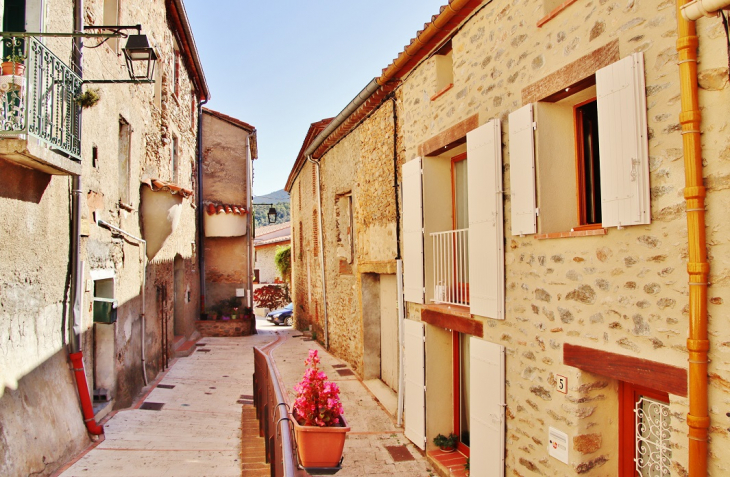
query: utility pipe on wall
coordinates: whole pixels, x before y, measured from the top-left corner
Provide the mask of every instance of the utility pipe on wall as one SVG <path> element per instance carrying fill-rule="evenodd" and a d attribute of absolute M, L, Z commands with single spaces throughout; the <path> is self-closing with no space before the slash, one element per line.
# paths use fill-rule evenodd
<path fill-rule="evenodd" d="M 204 238 L 203 179 L 203 175 L 202 171 L 203 165 L 203 139 L 202 135 L 203 127 L 203 117 L 202 108 L 208 102 L 208 98 L 198 103 L 198 120 L 197 143 L 197 160 L 198 164 L 197 171 L 197 183 L 198 187 L 197 198 L 197 230 L 198 242 L 197 251 L 198 255 L 200 310 L 201 314 L 205 312 L 205 261 Z"/>
<path fill-rule="evenodd" d="M 684 155 L 686 212 L 688 228 L 688 244 L 689 260 L 687 265 L 689 276 L 689 336 L 687 340 L 687 347 L 689 354 L 689 412 L 687 416 L 689 431 L 689 476 L 707 476 L 709 414 L 708 409 L 708 351 L 710 345 L 707 328 L 707 289 L 709 273 L 706 245 L 705 202 L 706 190 L 703 184 L 703 172 L 701 150 L 701 115 L 698 98 L 697 71 L 697 51 L 699 44 L 694 22 L 686 20 L 681 12 L 686 0 L 679 0 L 677 6 L 678 37 L 677 46 L 679 57 L 681 103 L 680 124 L 681 122 Z"/>
<path fill-rule="evenodd" d="M 323 232 L 323 215 L 322 210 L 321 187 L 320 165 L 320 161 L 315 161 L 308 154 L 307 160 L 312 163 L 315 168 L 316 173 L 317 191 L 318 215 L 318 219 L 319 227 L 318 234 L 320 258 L 320 262 L 322 281 L 323 308 L 324 320 L 324 343 L 325 349 L 329 349 L 327 300 L 326 295 L 325 257 L 324 253 Z"/>
<path fill-rule="evenodd" d="M 147 263 L 146 242 L 144 239 L 137 237 L 101 219 L 97 218 L 96 222 L 98 226 L 102 226 L 107 228 L 139 243 L 142 247 L 142 285 L 141 287 L 142 309 L 140 317 L 141 319 L 141 357 L 144 385 L 148 386 L 148 380 L 146 368 L 145 347 L 146 325 L 145 305 L 146 301 L 145 297 L 146 281 L 146 267 Z"/>

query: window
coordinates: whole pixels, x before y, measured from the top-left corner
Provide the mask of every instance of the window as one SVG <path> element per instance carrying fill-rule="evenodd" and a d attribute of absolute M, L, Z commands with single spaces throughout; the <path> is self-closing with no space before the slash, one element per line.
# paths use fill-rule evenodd
<path fill-rule="evenodd" d="M 336 201 L 337 246 L 337 256 L 340 260 L 350 264 L 353 262 L 354 254 L 353 223 L 353 208 L 352 195 L 349 193 L 337 196 Z"/>
<path fill-rule="evenodd" d="M 434 56 L 436 74 L 436 82 L 433 96 L 431 96 L 431 101 L 435 100 L 453 87 L 453 54 L 451 41 L 448 41 Z"/>
<path fill-rule="evenodd" d="M 103 0 L 103 18 L 102 25 L 108 26 L 119 25 L 119 16 L 120 6 L 119 4 L 120 0 Z M 107 44 L 114 52 L 119 53 L 119 39 L 115 38 L 110 38 L 107 42 Z"/>
<path fill-rule="evenodd" d="M 179 96 L 180 70 L 180 53 L 176 42 L 173 47 L 173 54 L 172 77 L 172 88 L 173 94 L 176 98 Z"/>
<path fill-rule="evenodd" d="M 190 96 L 191 102 L 190 116 L 191 118 L 191 128 L 194 132 L 196 129 L 196 114 L 197 104 L 195 92 L 194 90 L 191 90 Z"/>
<path fill-rule="evenodd" d="M 131 142 L 132 128 L 124 118 L 120 116 L 119 121 L 118 152 L 118 177 L 119 197 L 120 203 L 127 205 L 131 204 L 130 178 L 131 174 Z"/>
<path fill-rule="evenodd" d="M 532 234 L 538 231 L 542 234 L 583 233 L 589 229 L 644 224 L 650 223 L 649 191 L 649 175 L 643 54 L 635 53 L 588 76 L 535 103 L 529 104 L 509 115 L 509 139 L 512 207 L 512 235 Z"/>
<path fill-rule="evenodd" d="M 159 109 L 161 109 L 162 84 L 162 75 L 161 68 L 155 68 L 154 99 L 154 105 Z"/>
<path fill-rule="evenodd" d="M 672 454 L 671 447 L 671 414 L 669 410 L 669 404 L 668 394 L 626 382 L 620 382 L 619 423 L 620 449 L 619 447 L 620 474 L 626 476 L 641 476 L 670 475 Z"/>
<path fill-rule="evenodd" d="M 178 138 L 174 133 L 172 137 L 171 158 L 171 180 L 174 184 L 178 182 L 179 157 L 178 142 Z"/>

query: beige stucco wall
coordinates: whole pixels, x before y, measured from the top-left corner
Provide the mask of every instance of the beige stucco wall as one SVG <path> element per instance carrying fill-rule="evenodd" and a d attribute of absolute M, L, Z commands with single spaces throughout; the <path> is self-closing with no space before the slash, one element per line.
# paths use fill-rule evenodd
<path fill-rule="evenodd" d="M 88 444 L 75 387 L 66 358 L 67 320 L 70 315 L 69 283 L 71 178 L 67 176 L 50 176 L 0 161 L 4 177 L 0 202 L 1 272 L 3 279 L 0 313 L 0 339 L 3 351 L 0 355 L 0 442 L 5 458 L 0 460 L 0 475 L 48 475 Z M 143 264 L 141 249 L 134 241 L 124 240 L 94 223 L 94 210 L 104 220 L 139 237 L 145 236 L 140 217 L 140 179 L 148 177 L 171 180 L 171 134 L 179 138 L 179 186 L 193 190 L 196 134 L 190 92 L 193 88 L 185 66 L 181 67 L 180 99 L 172 98 L 169 89 L 172 43 L 163 0 L 122 2 L 119 24 L 143 24 L 143 31 L 156 40 L 160 61 L 162 100 L 159 108 L 156 104 L 153 85 L 99 85 L 101 100 L 93 107 L 82 112 L 81 258 L 84 262 L 82 321 L 82 347 L 89 386 L 93 388 L 95 346 L 91 305 L 93 291 L 92 270 L 114 270 L 119 314 L 110 345 L 114 370 L 103 381 L 111 384 L 115 408 L 129 406 L 142 387 L 141 352 L 141 295 Z M 152 380 L 162 368 L 163 319 L 169 347 L 176 330 L 189 337 L 193 332 L 192 322 L 199 307 L 195 250 L 195 198 L 183 199 L 180 224 L 147 267 L 145 344 L 148 376 Z M 84 79 L 125 79 L 127 75 L 123 62 L 107 44 L 91 50 L 97 40 L 84 39 Z M 132 126 L 129 211 L 120 206 L 118 156 L 120 116 Z M 72 31 L 72 0 L 47 0 L 46 31 Z M 85 4 L 85 24 L 102 24 L 102 0 L 86 0 Z M 64 62 L 70 63 L 71 42 L 67 39 L 50 39 L 47 43 Z M 183 261 L 177 290 L 173 280 L 175 256 Z M 93 147 L 99 152 L 96 164 L 91 163 Z M 178 317 L 174 314 L 176 294 L 178 298 Z"/>
<path fill-rule="evenodd" d="M 245 207 L 248 203 L 250 158 L 248 142 L 249 132 L 209 113 L 203 113 L 203 198 L 205 203 L 237 205 Z M 245 234 L 232 237 L 205 237 L 205 306 L 206 312 L 224 300 L 228 300 L 236 296 L 236 289 L 247 289 L 251 280 L 249 276 L 251 215 L 247 213 L 244 217 L 247 225 Z M 245 305 L 246 297 L 240 297 Z"/>
<path fill-rule="evenodd" d="M 274 259 L 278 248 L 286 245 L 290 242 L 282 242 L 280 243 L 257 246 L 255 251 L 256 255 L 255 266 L 254 268 L 259 270 L 259 283 L 273 283 L 277 279 L 281 280 L 282 278 L 276 266 Z"/>
<path fill-rule="evenodd" d="M 432 58 L 423 63 L 402 86 L 406 121 L 404 125 L 406 160 L 418 156 L 418 145 L 477 112 L 480 125 L 495 117 L 502 120 L 505 191 L 511 185 L 507 115 L 522 106 L 521 89 L 617 38 L 621 58 L 639 50 L 645 54 L 651 182 L 652 225 L 609 229 L 606 236 L 543 240 L 510 236 L 510 194 L 505 194 L 506 321 L 483 319 L 486 339 L 506 346 L 507 404 L 507 473 L 561 475 L 617 475 L 617 381 L 562 365 L 562 345 L 567 342 L 687 368 L 687 230 L 684 216 L 682 142 L 679 132 L 679 89 L 675 47 L 676 39 L 675 3 L 631 2 L 625 6 L 609 2 L 577 2 L 539 29 L 535 25 L 543 13 L 541 1 L 516 2 L 494 1 L 478 12 L 453 39 L 454 87 L 432 103 L 436 73 Z M 724 410 L 720 404 L 727 400 L 727 361 L 723 344 L 730 338 L 725 327 L 712 319 L 721 316 L 721 306 L 728 298 L 728 225 L 722 217 L 728 198 L 728 158 L 730 139 L 722 132 L 728 127 L 727 107 L 730 88 L 718 74 L 724 71 L 726 60 L 719 20 L 699 20 L 701 95 L 703 111 L 703 152 L 706 164 L 708 240 L 711 269 L 709 306 L 711 343 L 710 387 L 711 419 L 710 474 L 723 475 L 728 455 Z M 671 395 L 673 474 L 687 475 L 686 398 Z M 571 440 L 598 433 L 600 445 L 580 452 L 571 447 L 569 467 L 547 456 L 546 444 L 549 425 L 567 432 Z M 569 392 L 565 397 L 554 390 L 555 374 L 568 376 Z M 418 317 L 419 306 L 410 304 L 409 315 Z"/>

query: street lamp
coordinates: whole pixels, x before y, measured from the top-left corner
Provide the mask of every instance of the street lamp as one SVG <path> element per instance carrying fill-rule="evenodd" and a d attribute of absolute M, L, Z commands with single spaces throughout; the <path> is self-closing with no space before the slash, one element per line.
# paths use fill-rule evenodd
<path fill-rule="evenodd" d="M 146 35 L 140 34 L 135 35 L 129 35 L 127 43 L 123 50 L 130 79 L 135 80 L 153 80 L 154 72 L 157 57 L 156 51 L 150 45 Z M 139 65 L 135 70 L 135 64 Z"/>
<path fill-rule="evenodd" d="M 277 213 L 276 209 L 272 206 L 273 207 L 270 207 L 267 216 L 268 214 L 268 219 L 270 224 L 274 224 L 276 221 L 277 217 Z"/>

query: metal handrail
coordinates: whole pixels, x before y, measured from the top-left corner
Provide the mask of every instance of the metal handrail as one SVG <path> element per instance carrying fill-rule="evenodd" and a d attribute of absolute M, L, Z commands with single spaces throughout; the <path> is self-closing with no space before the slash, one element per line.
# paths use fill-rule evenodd
<path fill-rule="evenodd" d="M 468 229 L 459 229 L 447 231 L 431 233 L 432 241 L 433 271 L 433 302 L 457 305 L 469 305 L 469 254 Z"/>
<path fill-rule="evenodd" d="M 27 57 L 13 64 L 25 66 L 25 71 L 21 74 L 13 74 L 0 77 L 0 137 L 17 137 L 28 134 L 41 140 L 55 150 L 77 160 L 81 160 L 80 106 L 74 101 L 81 90 L 82 80 L 77 74 L 39 40 L 33 37 L 7 37 L 2 40 L 6 50 Z"/>
<path fill-rule="evenodd" d="M 270 357 L 258 347 L 254 347 L 254 403 L 259 424 L 259 435 L 265 439 L 267 462 L 271 465 L 271 477 L 301 477 L 309 475 L 298 468 L 295 446 L 289 414 L 289 407 L 285 399 L 274 370 Z M 282 416 L 282 406 L 285 411 Z"/>

